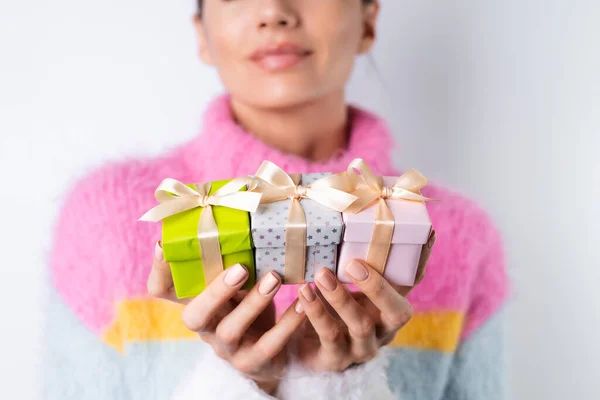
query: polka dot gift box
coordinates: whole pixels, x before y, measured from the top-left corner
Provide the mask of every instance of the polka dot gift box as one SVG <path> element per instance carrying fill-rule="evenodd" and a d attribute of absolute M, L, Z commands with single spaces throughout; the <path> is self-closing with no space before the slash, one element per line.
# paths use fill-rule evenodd
<path fill-rule="evenodd" d="M 251 227 L 252 237 L 255 248 L 255 260 L 257 280 L 270 271 L 276 271 L 283 279 L 283 283 L 290 284 L 314 281 L 314 275 L 320 268 L 327 268 L 336 273 L 338 246 L 341 242 L 343 231 L 343 221 L 341 212 L 357 199 L 354 196 L 341 190 L 346 182 L 342 177 L 326 173 L 319 173 L 288 175 L 272 163 L 265 162 L 256 175 L 259 185 L 258 189 L 263 195 L 263 204 L 259 205 L 256 212 L 251 213 Z"/>

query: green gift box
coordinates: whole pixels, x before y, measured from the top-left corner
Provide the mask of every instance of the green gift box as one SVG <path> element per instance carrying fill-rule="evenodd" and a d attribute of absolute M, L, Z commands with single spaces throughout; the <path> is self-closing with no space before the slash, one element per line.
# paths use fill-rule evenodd
<path fill-rule="evenodd" d="M 211 211 L 217 228 L 223 266 L 226 269 L 238 263 L 244 265 L 248 270 L 249 276 L 242 289 L 251 289 L 255 282 L 255 267 L 249 215 L 248 211 L 213 204 L 210 211 L 197 205 L 190 209 L 180 212 L 167 212 L 168 216 L 147 218 L 142 220 L 151 221 L 162 219 L 162 244 L 165 260 L 170 264 L 176 294 L 179 299 L 194 297 L 201 293 L 207 286 L 199 236 L 199 226 L 202 213 Z M 207 197 L 213 196 L 216 192 L 232 180 L 221 180 L 210 183 L 210 191 Z M 162 195 L 163 203 L 173 200 L 178 200 L 183 198 L 174 196 L 171 189 L 162 189 Z M 185 185 L 170 179 L 170 186 L 176 185 L 185 186 L 193 190 L 197 190 L 199 185 Z M 245 186 L 238 191 L 246 192 Z M 250 210 L 254 207 L 246 205 Z"/>

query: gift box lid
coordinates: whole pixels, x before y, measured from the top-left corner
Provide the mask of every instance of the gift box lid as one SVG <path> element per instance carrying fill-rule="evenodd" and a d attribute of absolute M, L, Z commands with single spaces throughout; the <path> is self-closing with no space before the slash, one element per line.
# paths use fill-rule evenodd
<path fill-rule="evenodd" d="M 395 219 L 395 227 L 392 239 L 392 243 L 414 244 L 423 244 L 427 242 L 431 231 L 432 225 L 426 206 L 424 202 L 401 200 L 385 200 Z M 345 225 L 344 242 L 356 242 L 367 243 L 371 241 L 372 232 L 377 208 L 377 204 L 375 202 L 374 205 L 357 214 L 344 213 L 343 217 Z M 391 186 L 396 182 L 397 177 L 383 177 L 383 182 L 385 186 Z"/>
<path fill-rule="evenodd" d="M 256 248 L 273 248 L 285 246 L 285 225 L 287 221 L 291 200 L 284 200 L 272 203 L 260 205 L 255 213 L 250 213 L 253 241 Z M 310 199 L 302 199 L 300 202 L 304 210 L 307 222 L 307 246 L 340 244 L 343 230 L 343 222 L 341 213 L 330 209 Z M 320 179 L 329 175 L 329 173 L 302 174 L 301 184 L 307 186 Z"/>
<path fill-rule="evenodd" d="M 162 223 L 162 245 L 166 261 L 185 261 L 201 259 L 201 252 L 198 239 L 198 223 L 203 208 L 198 207 L 194 209 L 165 218 Z M 219 238 L 222 254 L 231 254 L 252 249 L 249 214 L 245 211 L 232 209 L 226 207 L 212 206 L 213 213 L 219 232 Z M 212 182 L 210 194 L 212 194 L 231 180 L 221 180 Z M 195 185 L 187 185 L 193 188 Z"/>

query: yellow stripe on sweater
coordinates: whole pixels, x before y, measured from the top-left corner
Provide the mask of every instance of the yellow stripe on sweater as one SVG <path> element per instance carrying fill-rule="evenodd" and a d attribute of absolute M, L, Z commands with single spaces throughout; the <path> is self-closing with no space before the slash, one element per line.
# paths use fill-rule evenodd
<path fill-rule="evenodd" d="M 121 352 L 124 352 L 124 347 L 127 343 L 160 340 L 198 339 L 198 335 L 185 327 L 181 320 L 181 313 L 184 306 L 158 299 L 132 299 L 121 302 L 117 308 L 116 319 L 104 334 L 103 340 Z"/>
<path fill-rule="evenodd" d="M 198 336 L 186 328 L 181 321 L 181 314 L 183 306 L 157 299 L 133 299 L 121 302 L 118 306 L 115 321 L 104 333 L 103 340 L 108 344 L 123 353 L 127 343 L 167 340 L 196 340 Z M 451 352 L 455 350 L 460 338 L 460 334 L 463 322 L 463 314 L 451 311 L 415 313 L 412 319 L 398 334 L 392 343 L 394 347 L 416 348 L 426 350 L 435 350 L 443 352 Z"/>
<path fill-rule="evenodd" d="M 400 330 L 391 344 L 394 347 L 416 348 L 424 350 L 435 350 L 443 352 L 454 352 L 459 342 L 464 318 L 464 314 L 452 311 L 437 312 L 415 313 L 407 325 Z"/>

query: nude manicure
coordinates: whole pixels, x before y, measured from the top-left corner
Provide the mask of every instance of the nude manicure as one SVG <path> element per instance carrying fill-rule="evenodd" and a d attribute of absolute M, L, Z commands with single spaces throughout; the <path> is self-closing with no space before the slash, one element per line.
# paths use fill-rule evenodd
<path fill-rule="evenodd" d="M 309 302 L 313 302 L 316 298 L 315 294 L 309 284 L 303 284 L 305 285 L 301 286 L 300 290 L 305 299 Z"/>
<path fill-rule="evenodd" d="M 336 281 L 328 270 L 325 270 L 318 273 L 317 281 L 323 286 L 326 290 L 331 291 L 335 290 L 337 286 L 337 282 Z"/>
<path fill-rule="evenodd" d="M 272 293 L 274 289 L 278 286 L 280 281 L 274 276 L 273 272 L 271 272 L 265 276 L 261 281 L 258 290 L 261 295 L 268 295 Z"/>
<path fill-rule="evenodd" d="M 353 260 L 347 265 L 346 269 L 346 273 L 357 281 L 361 282 L 367 279 L 369 275 L 367 269 L 359 261 Z"/>
<path fill-rule="evenodd" d="M 231 286 L 235 286 L 241 283 L 246 277 L 248 273 L 246 269 L 242 265 L 238 264 L 233 266 L 228 269 L 224 279 L 225 284 Z"/>

